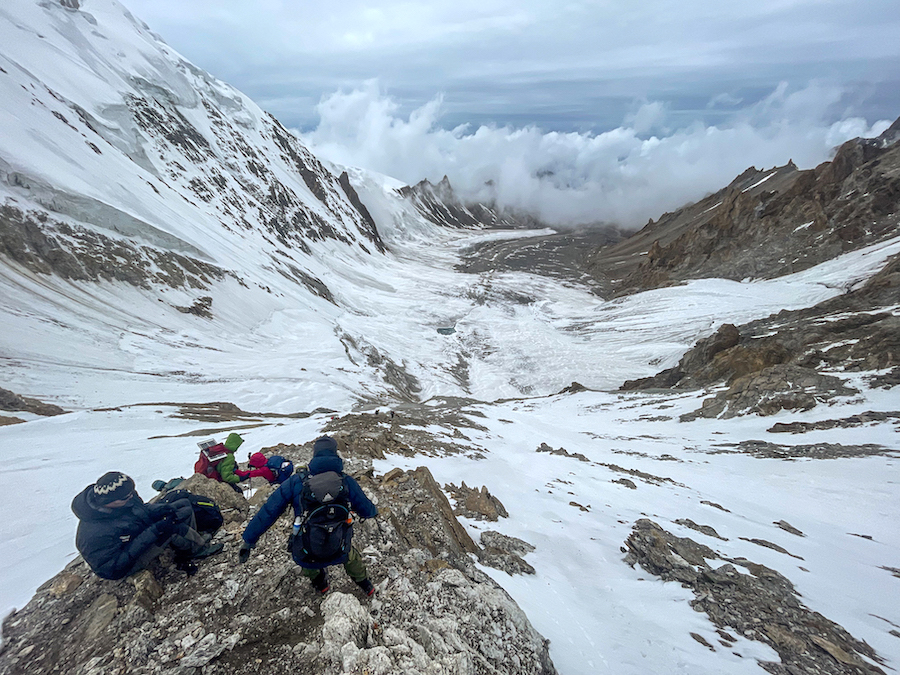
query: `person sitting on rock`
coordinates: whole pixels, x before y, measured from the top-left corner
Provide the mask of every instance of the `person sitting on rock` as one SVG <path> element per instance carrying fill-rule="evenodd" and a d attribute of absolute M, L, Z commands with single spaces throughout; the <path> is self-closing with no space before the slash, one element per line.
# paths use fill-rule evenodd
<path fill-rule="evenodd" d="M 246 480 L 247 478 L 262 477 L 266 479 L 269 483 L 273 483 L 277 481 L 277 477 L 274 471 L 267 466 L 267 459 L 264 454 L 260 452 L 255 452 L 249 458 L 248 463 L 250 468 L 246 470 L 239 469 L 235 469 L 234 472 L 241 480 Z"/>
<path fill-rule="evenodd" d="M 88 486 L 74 498 L 71 508 L 79 520 L 76 536 L 76 547 L 93 572 L 103 579 L 118 580 L 144 569 L 169 547 L 175 550 L 176 567 L 191 574 L 197 570 L 191 560 L 215 554 L 224 549 L 221 543 L 210 545 L 208 539 L 196 531 L 193 509 L 190 500 L 182 499 L 169 504 L 145 504 L 136 492 L 134 481 L 124 473 L 112 471 L 105 474 L 94 484 Z"/>
<path fill-rule="evenodd" d="M 294 474 L 273 493 L 245 529 L 239 555 L 240 563 L 246 562 L 259 537 L 276 521 L 289 505 L 293 505 L 295 520 L 295 532 L 291 535 L 290 546 L 293 560 L 303 569 L 303 575 L 309 578 L 316 591 L 325 594 L 330 588 L 326 567 L 342 563 L 347 573 L 368 596 L 372 595 L 375 589 L 368 577 L 366 566 L 358 550 L 352 546 L 352 527 L 351 508 L 363 519 L 376 517 L 377 509 L 353 478 L 343 473 L 343 461 L 338 455 L 336 441 L 327 435 L 315 440 L 313 456 L 307 471 Z"/>

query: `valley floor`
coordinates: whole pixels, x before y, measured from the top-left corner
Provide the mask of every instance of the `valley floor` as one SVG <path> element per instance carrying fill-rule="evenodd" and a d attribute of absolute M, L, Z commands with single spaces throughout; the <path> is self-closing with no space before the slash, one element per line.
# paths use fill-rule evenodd
<path fill-rule="evenodd" d="M 336 414 L 372 414 L 377 400 L 352 397 L 353 380 L 376 392 L 371 373 L 349 361 L 329 322 L 334 318 L 347 334 L 365 335 L 420 379 L 424 403 L 393 404 L 399 433 L 406 409 L 434 422 L 418 429 L 422 455 L 381 460 L 376 470 L 427 465 L 441 484 L 484 486 L 503 503 L 511 516 L 488 526 L 536 546 L 526 558 L 537 574 L 514 577 L 486 568 L 524 609 L 539 632 L 551 640 L 551 655 L 562 675 L 597 673 L 752 673 L 777 654 L 762 643 L 739 637 L 732 647 L 722 648 L 710 620 L 690 607 L 691 592 L 625 564 L 622 550 L 636 520 L 647 517 L 675 534 L 701 542 L 730 558 L 742 557 L 778 571 L 794 583 L 804 603 L 867 642 L 894 669 L 900 664 L 900 530 L 897 418 L 796 436 L 766 431 L 776 422 L 839 419 L 867 411 L 897 412 L 896 391 L 867 388 L 862 374 L 841 374 L 862 392 L 800 414 L 679 422 L 677 417 L 700 407 L 702 393 L 647 394 L 600 391 L 673 364 L 688 346 L 726 321 L 741 322 L 787 307 L 812 305 L 877 269 L 900 245 L 897 239 L 781 280 L 743 283 L 708 280 L 605 302 L 577 288 L 523 274 L 430 277 L 424 266 L 410 276 L 391 278 L 390 288 L 371 287 L 362 308 L 333 317 L 293 316 L 289 307 L 268 314 L 245 335 L 202 332 L 188 316 L 182 325 L 150 330 L 136 309 L 132 331 L 108 330 L 113 318 L 100 321 L 84 289 L 71 289 L 86 305 L 61 309 L 56 325 L 40 318 L 40 307 L 11 312 L 16 297 L 7 293 L 3 319 L 23 336 L 40 336 L 3 363 L 4 377 L 24 394 L 56 390 L 55 402 L 76 411 L 0 428 L 8 489 L 2 491 L 0 610 L 25 604 L 36 588 L 75 556 L 71 497 L 110 468 L 128 472 L 148 499 L 151 481 L 189 473 L 199 439 L 239 430 L 252 450 L 314 439 Z M 741 451 L 740 443 L 754 439 L 789 446 L 831 443 L 846 446 L 881 445 L 876 454 L 832 459 L 762 458 Z M 233 419 L 202 421 L 181 415 L 177 402 L 206 402 L 229 401 L 252 413 Z M 468 391 L 446 375 L 446 365 L 468 352 Z M 84 335 L 83 351 L 48 349 L 55 338 Z M 713 528 L 723 539 L 710 537 L 676 522 L 689 520 Z M 555 394 L 575 379 L 594 390 Z M 485 522 L 465 521 L 476 540 Z M 775 525 L 782 520 L 803 533 L 801 537 Z M 456 333 L 443 337 L 434 328 L 454 325 Z M 403 362 L 402 354 L 419 354 L 417 364 Z M 543 443 L 560 453 L 535 452 Z M 690 633 L 703 637 L 714 649 L 700 644 Z M 303 328 L 285 339 L 290 326 Z"/>

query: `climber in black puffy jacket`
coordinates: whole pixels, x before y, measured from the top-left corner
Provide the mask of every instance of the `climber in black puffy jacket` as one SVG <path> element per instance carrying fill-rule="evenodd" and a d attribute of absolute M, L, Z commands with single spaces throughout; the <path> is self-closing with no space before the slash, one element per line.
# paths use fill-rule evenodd
<path fill-rule="evenodd" d="M 145 504 L 136 492 L 133 480 L 121 472 L 108 472 L 94 484 L 87 487 L 73 499 L 72 508 L 79 521 L 76 537 L 76 548 L 93 571 L 101 578 L 113 580 L 121 579 L 146 567 L 169 546 L 176 550 L 176 561 L 181 569 L 189 570 L 188 560 L 217 552 L 222 549 L 221 543 L 209 547 L 205 538 L 195 530 L 193 509 L 189 500 L 179 500 L 170 504 Z"/>

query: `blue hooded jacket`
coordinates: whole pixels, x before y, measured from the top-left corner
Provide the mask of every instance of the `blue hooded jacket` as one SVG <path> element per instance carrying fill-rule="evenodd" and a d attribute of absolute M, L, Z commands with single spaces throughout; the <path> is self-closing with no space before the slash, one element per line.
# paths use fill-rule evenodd
<path fill-rule="evenodd" d="M 305 475 L 296 472 L 273 493 L 247 526 L 242 536 L 243 540 L 253 546 L 266 530 L 282 515 L 289 505 L 293 505 L 295 517 L 304 513 L 310 505 L 302 497 Z M 333 438 L 324 435 L 314 443 L 314 455 L 309 464 L 309 474 L 314 475 L 331 471 L 341 474 L 351 507 L 362 519 L 376 517 L 378 510 L 365 494 L 355 479 L 343 474 L 343 460 L 337 455 L 337 445 Z M 311 568 L 321 568 L 346 562 L 349 553 L 325 564 L 307 565 Z"/>

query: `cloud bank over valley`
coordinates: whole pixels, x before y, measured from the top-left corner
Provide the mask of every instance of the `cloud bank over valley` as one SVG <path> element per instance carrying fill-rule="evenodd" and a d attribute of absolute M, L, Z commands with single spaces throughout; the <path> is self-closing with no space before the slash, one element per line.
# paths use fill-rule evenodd
<path fill-rule="evenodd" d="M 316 153 L 336 163 L 368 168 L 413 184 L 424 178 L 436 183 L 445 175 L 466 200 L 494 202 L 503 207 L 528 211 L 546 222 L 560 226 L 602 222 L 615 223 L 631 229 L 720 188 L 749 166 L 767 168 L 793 161 L 801 168 L 810 168 L 830 158 L 834 148 L 850 138 L 876 136 L 890 124 L 890 120 L 869 121 L 848 115 L 833 123 L 835 108 L 841 105 L 845 92 L 839 87 L 816 82 L 796 90 L 783 83 L 761 101 L 733 111 L 726 122 L 714 125 L 696 121 L 682 128 L 672 124 L 666 105 L 657 101 L 644 102 L 616 128 L 600 133 L 544 131 L 536 126 L 521 127 L 465 124 L 452 129 L 441 127 L 443 100 L 440 95 L 404 116 L 400 104 L 373 79 L 364 86 L 324 96 L 318 106 L 319 124 L 310 132 L 300 134 Z M 735 104 L 720 97 L 709 100 L 709 107 Z"/>

